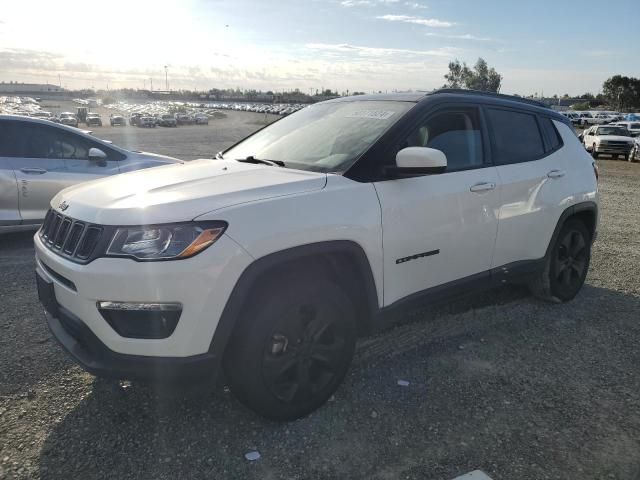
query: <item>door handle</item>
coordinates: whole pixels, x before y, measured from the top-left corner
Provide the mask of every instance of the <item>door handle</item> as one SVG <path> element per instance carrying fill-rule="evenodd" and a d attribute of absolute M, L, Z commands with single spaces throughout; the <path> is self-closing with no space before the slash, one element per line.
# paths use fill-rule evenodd
<path fill-rule="evenodd" d="M 551 170 L 551 171 L 547 173 L 547 177 L 552 179 L 559 178 L 563 177 L 565 174 L 565 172 L 560 170 Z"/>
<path fill-rule="evenodd" d="M 42 174 L 47 173 L 47 170 L 45 169 L 34 167 L 25 167 L 20 169 L 21 172 L 28 174 Z"/>
<path fill-rule="evenodd" d="M 482 182 L 474 185 L 470 187 L 470 191 L 475 193 L 479 193 L 488 191 L 493 190 L 496 188 L 496 184 L 492 182 Z"/>

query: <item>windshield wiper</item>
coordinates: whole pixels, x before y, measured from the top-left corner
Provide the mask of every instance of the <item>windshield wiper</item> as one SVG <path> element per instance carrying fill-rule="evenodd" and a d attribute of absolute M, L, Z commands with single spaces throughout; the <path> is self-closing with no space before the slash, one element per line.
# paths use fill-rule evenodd
<path fill-rule="evenodd" d="M 255 158 L 254 156 L 249 156 L 244 159 L 237 159 L 238 162 L 248 163 L 263 164 L 269 165 L 272 166 L 277 166 L 284 167 L 285 165 L 286 164 L 282 161 L 278 160 L 272 160 Z"/>
<path fill-rule="evenodd" d="M 222 152 L 218 152 L 215 156 L 215 159 L 221 160 L 225 160 L 224 159 Z"/>

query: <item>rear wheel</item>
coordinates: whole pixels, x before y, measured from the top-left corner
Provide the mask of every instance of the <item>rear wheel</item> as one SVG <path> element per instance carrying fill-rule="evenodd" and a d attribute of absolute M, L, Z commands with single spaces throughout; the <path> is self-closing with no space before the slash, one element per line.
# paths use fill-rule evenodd
<path fill-rule="evenodd" d="M 327 280 L 319 279 L 305 281 L 292 277 L 284 281 L 278 278 L 277 287 L 264 289 L 246 310 L 239 322 L 225 357 L 225 370 L 232 392 L 247 406 L 265 417 L 277 420 L 291 420 L 305 416 L 322 405 L 335 391 L 344 378 L 354 354 L 356 337 L 355 310 L 351 301 L 337 285 Z"/>
<path fill-rule="evenodd" d="M 589 269 L 591 252 L 591 236 L 584 223 L 576 219 L 570 219 L 563 225 L 547 258 L 544 269 L 530 285 L 532 292 L 542 299 L 564 302 L 572 300 L 578 293 L 582 287 Z"/>

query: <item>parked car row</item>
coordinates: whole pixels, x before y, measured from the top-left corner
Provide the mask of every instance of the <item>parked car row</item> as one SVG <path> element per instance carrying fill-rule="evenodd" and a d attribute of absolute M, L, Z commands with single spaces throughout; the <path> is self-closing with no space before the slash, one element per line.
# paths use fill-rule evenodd
<path fill-rule="evenodd" d="M 253 104 L 233 103 L 229 104 L 223 103 L 218 103 L 211 105 L 215 108 L 240 111 L 249 111 L 259 113 L 265 113 L 285 116 L 295 112 L 305 107 L 305 105 L 301 104 Z"/>
<path fill-rule="evenodd" d="M 576 111 L 559 112 L 569 119 L 574 126 L 584 128 L 594 125 L 609 124 L 615 122 L 621 122 L 626 120 L 630 115 L 633 116 L 633 114 L 625 114 L 617 112 L 606 111 L 598 112 L 592 112 L 586 111 L 582 112 Z"/>

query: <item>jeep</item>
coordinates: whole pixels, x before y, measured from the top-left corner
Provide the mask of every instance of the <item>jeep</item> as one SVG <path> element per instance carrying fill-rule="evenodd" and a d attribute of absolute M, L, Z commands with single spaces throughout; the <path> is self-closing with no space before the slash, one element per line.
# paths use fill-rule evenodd
<path fill-rule="evenodd" d="M 70 355 L 91 374 L 119 379 L 166 381 L 204 381 L 223 371 L 233 393 L 246 405 L 265 417 L 280 420 L 299 419 L 322 405 L 338 388 L 352 362 L 357 338 L 384 327 L 406 309 L 513 282 L 526 282 L 536 296 L 555 302 L 569 302 L 579 293 L 587 274 L 598 223 L 597 169 L 572 129 L 569 119 L 529 99 L 461 90 L 440 90 L 425 94 L 374 95 L 340 98 L 308 106 L 258 131 L 210 159 L 204 159 L 101 179 L 67 188 L 56 196 L 35 241 L 38 294 L 53 335 Z"/>

